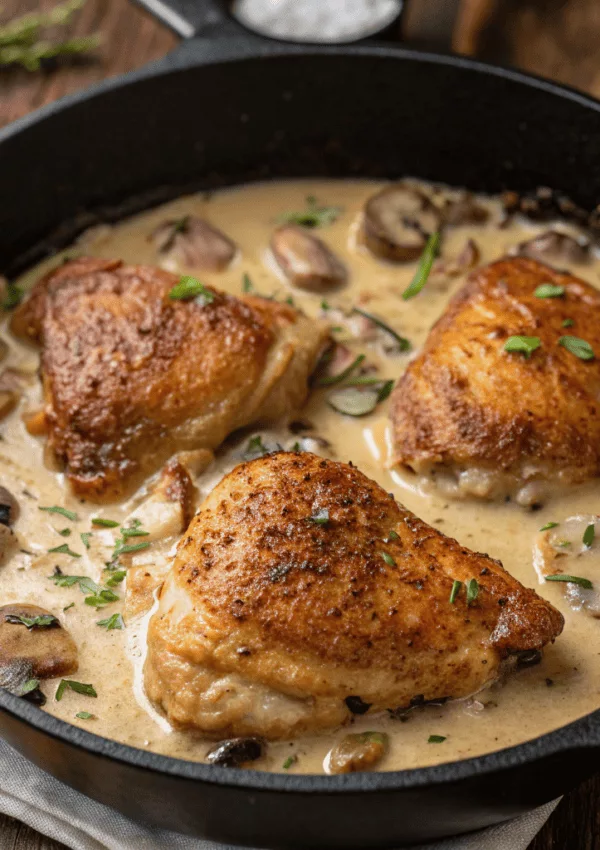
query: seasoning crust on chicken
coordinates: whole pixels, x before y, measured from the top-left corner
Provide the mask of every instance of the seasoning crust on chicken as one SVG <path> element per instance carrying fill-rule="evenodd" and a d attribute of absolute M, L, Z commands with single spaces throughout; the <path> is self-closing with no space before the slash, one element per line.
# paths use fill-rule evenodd
<path fill-rule="evenodd" d="M 249 295 L 237 298 L 210 288 L 210 299 L 173 300 L 169 295 L 179 278 L 155 267 L 125 265 L 118 261 L 77 259 L 44 278 L 13 317 L 12 331 L 42 345 L 41 364 L 49 448 L 64 469 L 75 493 L 90 500 L 105 501 L 121 497 L 176 452 L 216 448 L 231 431 L 259 420 L 273 420 L 300 407 L 308 393 L 308 379 L 326 338 L 327 330 L 290 306 Z"/>
<path fill-rule="evenodd" d="M 212 491 L 184 535 L 149 626 L 145 681 L 148 695 L 177 727 L 195 728 L 209 735 L 260 734 L 274 739 L 338 725 L 350 720 L 353 696 L 377 711 L 409 706 L 413 700 L 467 697 L 498 677 L 509 654 L 542 647 L 560 633 L 564 620 L 557 610 L 506 572 L 499 562 L 467 549 L 414 516 L 356 468 L 309 454 L 280 452 L 239 465 Z M 475 579 L 476 592 L 467 603 L 465 584 Z M 453 602 L 449 601 L 455 580 L 464 584 Z"/>
<path fill-rule="evenodd" d="M 530 258 L 503 259 L 476 271 L 433 328 L 420 354 L 412 361 L 398 383 L 392 398 L 394 461 L 419 473 L 434 474 L 439 486 L 445 485 L 450 495 L 474 495 L 489 498 L 514 496 L 523 504 L 532 504 L 550 492 L 552 485 L 579 483 L 600 474 L 600 359 L 581 359 L 558 341 L 569 334 L 587 342 L 600 357 L 600 291 L 570 274 L 558 272 Z M 529 355 L 504 350 L 509 336 L 538 337 L 540 346 Z M 544 283 L 564 288 L 562 296 L 536 297 L 535 290 Z"/>

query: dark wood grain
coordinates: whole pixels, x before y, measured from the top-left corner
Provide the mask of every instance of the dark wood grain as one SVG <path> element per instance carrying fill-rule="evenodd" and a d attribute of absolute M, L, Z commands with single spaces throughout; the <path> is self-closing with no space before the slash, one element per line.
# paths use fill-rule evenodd
<path fill-rule="evenodd" d="M 553 78 L 600 96 L 600 0 L 463 0 L 462 30 L 456 34 L 455 44 L 463 52 L 472 53 Z M 0 72 L 0 126 L 5 124 L 67 93 L 89 85 L 106 77 L 131 70 L 166 54 L 176 43 L 176 37 L 127 0 L 89 0 L 67 34 L 80 35 L 101 32 L 103 45 L 86 61 L 33 75 L 18 69 Z M 600 780 L 600 775 L 584 784 L 565 798 L 532 844 L 529 850 L 600 850 Z M 64 850 L 64 846 L 42 836 L 17 821 L 0 815 L 0 850 Z M 55 0 L 3 0 L 2 19 L 7 20 L 27 11 L 49 8 Z"/>

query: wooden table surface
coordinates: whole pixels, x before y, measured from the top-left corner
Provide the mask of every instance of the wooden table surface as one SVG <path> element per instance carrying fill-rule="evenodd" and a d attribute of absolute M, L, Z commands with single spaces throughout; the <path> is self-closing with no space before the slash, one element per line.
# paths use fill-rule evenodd
<path fill-rule="evenodd" d="M 463 0 L 469 28 L 468 36 L 458 38 L 457 43 L 485 58 L 517 66 L 558 80 L 600 96 L 600 0 L 467 0 Z M 68 92 L 87 86 L 103 78 L 131 70 L 165 54 L 177 44 L 177 38 L 137 7 L 124 0 L 89 0 L 69 31 L 70 36 L 101 32 L 103 43 L 90 60 L 54 70 L 33 74 L 17 69 L 0 72 L 0 126 Z M 600 850 L 600 779 L 600 774 L 565 797 L 528 850 Z M 14 820 L 0 815 L 0 850 L 61 850 L 63 846 L 42 836 Z M 52 7 L 53 0 L 5 0 L 1 11 L 4 21 L 30 10 Z"/>

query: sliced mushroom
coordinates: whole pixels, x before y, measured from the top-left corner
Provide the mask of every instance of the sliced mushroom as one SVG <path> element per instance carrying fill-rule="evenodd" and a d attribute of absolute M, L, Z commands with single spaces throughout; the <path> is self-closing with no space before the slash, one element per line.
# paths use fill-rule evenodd
<path fill-rule="evenodd" d="M 441 210 L 443 218 L 444 224 L 450 226 L 457 226 L 483 224 L 489 219 L 489 212 L 486 208 L 479 204 L 470 192 L 461 192 L 454 197 L 446 199 L 445 203 Z"/>
<path fill-rule="evenodd" d="M 381 258 L 396 262 L 406 262 L 416 260 L 421 254 L 429 236 L 442 228 L 442 214 L 430 200 L 418 190 L 403 184 L 395 184 L 382 190 L 367 200 L 364 210 L 363 231 L 364 242 L 372 253 Z"/>
<path fill-rule="evenodd" d="M 373 731 L 368 731 L 362 733 L 346 735 L 328 754 L 326 765 L 329 773 L 338 774 L 362 771 L 369 769 L 382 759 L 388 749 L 388 736 L 384 733 Z"/>
<path fill-rule="evenodd" d="M 256 737 L 240 737 L 222 741 L 209 750 L 206 756 L 207 763 L 227 767 L 239 767 L 256 760 L 262 756 L 265 748 L 264 740 Z"/>
<path fill-rule="evenodd" d="M 6 526 L 13 525 L 19 515 L 20 511 L 19 505 L 17 501 L 7 488 L 0 486 L 0 524 Z"/>
<path fill-rule="evenodd" d="M 590 241 L 585 237 L 576 237 L 556 230 L 550 229 L 531 239 L 518 244 L 510 253 L 514 255 L 524 255 L 544 262 L 555 261 L 562 263 L 585 263 L 590 261 Z"/>
<path fill-rule="evenodd" d="M 222 271 L 229 265 L 236 253 L 236 245 L 229 237 L 203 219 L 189 215 L 177 220 L 170 220 L 163 223 L 151 234 L 151 239 L 161 254 L 170 254 L 180 261 L 183 265 L 207 271 Z"/>
<path fill-rule="evenodd" d="M 326 292 L 343 285 L 347 278 L 347 272 L 343 264 L 321 240 L 298 225 L 283 225 L 274 231 L 270 245 L 275 259 L 290 283 L 302 289 L 315 292 Z"/>
<path fill-rule="evenodd" d="M 46 701 L 46 697 L 39 688 L 39 682 L 33 675 L 33 669 L 31 663 L 21 660 L 16 660 L 4 664 L 0 663 L 0 688 L 4 688 L 14 695 L 23 698 L 40 706 L 44 705 Z"/>
<path fill-rule="evenodd" d="M 18 662 L 24 662 L 31 665 L 31 677 L 36 678 L 52 678 L 73 674 L 78 669 L 78 655 L 76 645 L 68 632 L 50 612 L 35 605 L 14 603 L 0 607 L 0 668 Z M 37 627 L 35 623 L 46 623 Z M 28 625 L 32 620 L 34 625 Z"/>

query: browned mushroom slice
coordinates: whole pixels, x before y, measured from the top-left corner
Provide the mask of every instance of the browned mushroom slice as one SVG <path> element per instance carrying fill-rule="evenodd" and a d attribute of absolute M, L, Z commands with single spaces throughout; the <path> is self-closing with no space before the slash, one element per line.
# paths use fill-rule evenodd
<path fill-rule="evenodd" d="M 46 610 L 35 605 L 14 603 L 0 607 L 0 667 L 5 667 L 16 662 L 25 662 L 31 665 L 31 675 L 35 678 L 52 678 L 73 674 L 78 669 L 78 659 L 77 648 L 69 633 L 63 628 L 57 618 Z"/>
<path fill-rule="evenodd" d="M 345 283 L 347 275 L 344 265 L 321 240 L 298 225 L 283 225 L 275 230 L 271 239 L 271 249 L 278 264 L 289 281 L 297 287 L 314 292 L 325 292 L 338 287 Z"/>
<path fill-rule="evenodd" d="M 489 213 L 487 209 L 477 202 L 471 193 L 467 192 L 462 192 L 454 197 L 447 198 L 442 209 L 443 220 L 445 225 L 456 226 L 484 224 L 489 218 Z"/>
<path fill-rule="evenodd" d="M 368 200 L 364 209 L 363 232 L 364 242 L 372 253 L 384 259 L 397 262 L 407 262 L 417 259 L 422 252 L 429 236 L 434 232 L 440 230 L 442 223 L 442 215 L 433 203 L 422 193 L 416 189 L 402 184 L 395 184 L 380 191 Z"/>
<path fill-rule="evenodd" d="M 519 244 L 510 251 L 511 255 L 524 255 L 553 265 L 553 261 L 560 263 L 587 263 L 590 259 L 590 242 L 585 236 L 577 237 L 552 229 L 542 233 L 535 237 Z"/>
<path fill-rule="evenodd" d="M 236 245 L 228 236 L 203 219 L 189 215 L 177 220 L 170 220 L 163 223 L 151 234 L 151 238 L 160 254 L 170 254 L 180 261 L 183 265 L 206 271 L 222 271 L 229 265 L 236 253 Z"/>
<path fill-rule="evenodd" d="M 382 759 L 388 749 L 388 736 L 384 733 L 369 731 L 362 733 L 346 735 L 330 752 L 325 763 L 329 773 L 336 774 L 363 771 L 372 767 Z"/>

